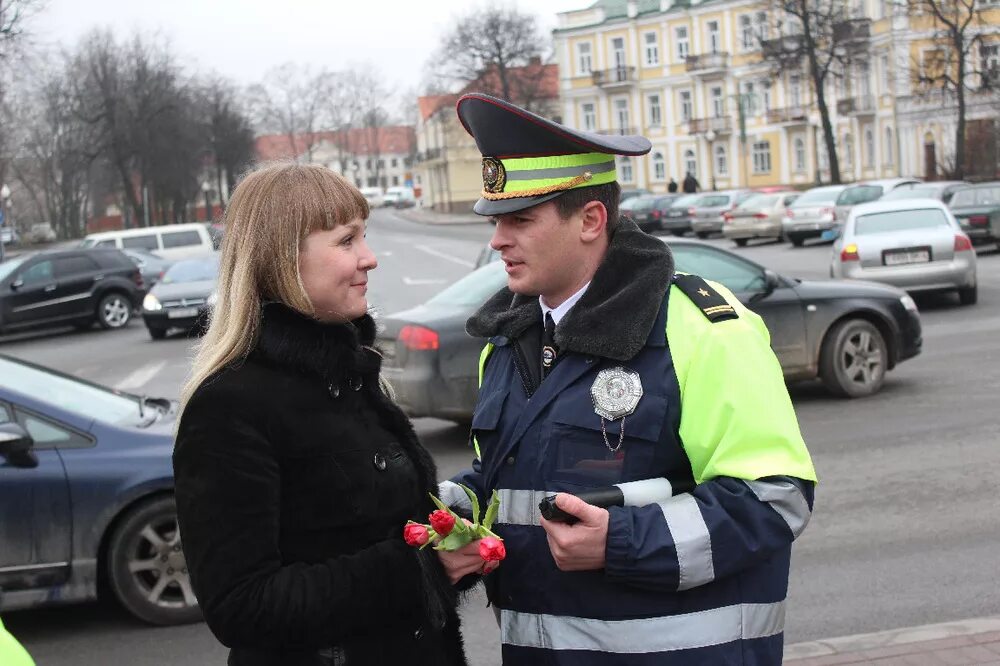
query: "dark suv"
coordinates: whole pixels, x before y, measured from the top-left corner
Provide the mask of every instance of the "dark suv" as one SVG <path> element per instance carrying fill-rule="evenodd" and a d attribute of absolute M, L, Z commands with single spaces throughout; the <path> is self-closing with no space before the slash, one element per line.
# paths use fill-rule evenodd
<path fill-rule="evenodd" d="M 67 323 L 83 328 L 91 326 L 95 320 L 106 330 L 125 327 L 142 299 L 144 284 L 138 267 L 120 251 L 115 249 L 70 250 L 27 253 L 0 263 L 0 332 L 34 326 Z"/>

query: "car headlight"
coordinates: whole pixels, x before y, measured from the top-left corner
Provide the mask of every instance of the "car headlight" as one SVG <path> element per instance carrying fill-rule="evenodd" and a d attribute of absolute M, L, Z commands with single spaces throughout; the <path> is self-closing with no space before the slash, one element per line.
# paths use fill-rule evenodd
<path fill-rule="evenodd" d="M 900 296 L 900 301 L 904 308 L 910 312 L 917 313 L 918 309 L 917 305 L 911 296 L 907 295 Z"/>
<path fill-rule="evenodd" d="M 149 292 L 145 297 L 143 301 L 143 309 L 150 311 L 157 311 L 161 310 L 163 306 L 156 296 Z"/>
<path fill-rule="evenodd" d="M 206 303 L 209 308 L 213 307 L 217 304 L 218 300 L 218 295 L 217 291 L 213 291 L 206 299 Z"/>

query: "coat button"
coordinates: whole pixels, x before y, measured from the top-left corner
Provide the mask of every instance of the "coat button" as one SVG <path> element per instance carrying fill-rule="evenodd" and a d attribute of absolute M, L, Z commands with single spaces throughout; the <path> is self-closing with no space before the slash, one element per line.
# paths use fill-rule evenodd
<path fill-rule="evenodd" d="M 511 456 L 506 459 L 506 463 L 509 465 L 513 465 L 515 462 L 515 456 Z"/>
<path fill-rule="evenodd" d="M 376 452 L 374 456 L 374 466 L 380 471 L 384 471 L 386 468 L 386 460 L 382 453 Z"/>
<path fill-rule="evenodd" d="M 423 628 L 417 628 L 419 629 L 415 630 L 413 635 L 415 640 L 421 640 L 424 635 L 424 631 Z"/>

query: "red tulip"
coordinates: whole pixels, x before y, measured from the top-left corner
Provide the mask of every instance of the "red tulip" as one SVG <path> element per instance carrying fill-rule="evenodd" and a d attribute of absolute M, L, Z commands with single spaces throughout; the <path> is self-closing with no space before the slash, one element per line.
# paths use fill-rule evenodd
<path fill-rule="evenodd" d="M 405 542 L 411 546 L 422 546 L 428 542 L 429 538 L 428 529 L 424 525 L 416 523 L 408 523 L 404 528 L 403 534 Z"/>
<path fill-rule="evenodd" d="M 436 533 L 443 537 L 451 533 L 455 525 L 455 517 L 447 511 L 440 510 L 436 510 L 429 515 L 429 522 Z"/>
<path fill-rule="evenodd" d="M 499 539 L 494 537 L 484 537 L 479 544 L 479 553 L 482 559 L 488 562 L 498 562 L 504 559 L 506 555 L 504 543 Z"/>

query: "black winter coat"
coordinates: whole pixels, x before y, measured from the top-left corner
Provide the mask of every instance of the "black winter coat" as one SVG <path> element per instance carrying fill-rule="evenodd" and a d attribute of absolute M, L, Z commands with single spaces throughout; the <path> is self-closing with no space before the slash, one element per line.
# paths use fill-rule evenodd
<path fill-rule="evenodd" d="M 403 543 L 402 529 L 408 517 L 423 523 L 433 509 L 427 493 L 437 491 L 435 466 L 406 418 L 378 387 L 379 356 L 368 348 L 374 339 L 374 322 L 367 316 L 348 324 L 327 326 L 275 303 L 264 306 L 258 344 L 248 358 L 206 380 L 190 399 L 180 421 L 174 456 L 178 519 L 192 584 L 210 629 L 231 651 L 228 664 L 241 666 L 372 665 L 394 664 L 465 665 L 456 609 L 456 594 L 433 551 L 419 552 Z"/>

